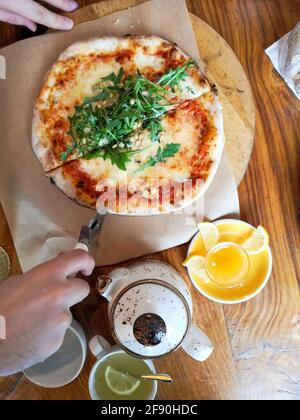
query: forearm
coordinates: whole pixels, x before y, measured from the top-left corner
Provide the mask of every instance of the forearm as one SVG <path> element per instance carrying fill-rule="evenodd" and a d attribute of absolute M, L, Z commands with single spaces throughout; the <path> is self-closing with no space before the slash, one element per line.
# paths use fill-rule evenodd
<path fill-rule="evenodd" d="M 30 333 L 26 332 L 25 326 L 20 321 L 19 317 L 13 312 L 12 314 L 8 314 L 6 310 L 6 304 L 0 308 L 0 313 L 5 314 L 0 317 L 2 320 L 0 327 L 1 336 L 0 341 L 0 377 L 7 376 L 17 373 L 25 369 L 30 365 L 36 362 L 37 363 L 40 359 L 33 346 L 33 337 Z M 26 337 L 25 341 L 21 342 Z"/>

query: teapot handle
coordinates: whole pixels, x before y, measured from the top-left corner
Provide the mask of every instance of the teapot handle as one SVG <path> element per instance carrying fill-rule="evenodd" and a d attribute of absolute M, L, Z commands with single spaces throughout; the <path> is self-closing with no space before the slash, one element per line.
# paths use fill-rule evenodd
<path fill-rule="evenodd" d="M 109 302 L 111 301 L 114 295 L 119 289 L 125 285 L 124 283 L 128 276 L 130 271 L 127 269 L 124 268 L 120 269 L 116 269 L 112 272 L 111 272 L 109 276 L 105 275 L 100 275 L 96 282 L 96 287 L 101 296 L 105 298 Z"/>
<path fill-rule="evenodd" d="M 89 348 L 92 353 L 95 357 L 97 359 L 99 359 L 112 350 L 112 346 L 110 344 L 104 337 L 97 335 L 92 338 L 89 342 Z"/>
<path fill-rule="evenodd" d="M 112 282 L 112 278 L 106 275 L 101 275 L 97 278 L 96 283 L 96 288 L 100 295 L 101 295 L 104 297 L 105 297 Z"/>
<path fill-rule="evenodd" d="M 210 339 L 206 336 L 200 328 L 194 324 L 192 324 L 186 337 L 183 342 L 182 347 L 186 353 L 194 359 L 198 361 L 202 362 L 206 360 L 210 357 L 214 350 L 214 346 Z"/>

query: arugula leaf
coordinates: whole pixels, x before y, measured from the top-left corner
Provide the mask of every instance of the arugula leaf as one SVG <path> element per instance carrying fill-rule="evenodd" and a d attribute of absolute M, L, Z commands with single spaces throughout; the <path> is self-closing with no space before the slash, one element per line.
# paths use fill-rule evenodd
<path fill-rule="evenodd" d="M 86 98 L 84 101 L 83 105 L 87 105 L 91 104 L 95 102 L 106 100 L 109 96 L 109 94 L 108 92 L 104 90 L 99 94 L 93 97 Z"/>
<path fill-rule="evenodd" d="M 163 128 L 161 123 L 162 119 L 175 104 L 169 101 L 170 91 L 180 84 L 189 74 L 185 71 L 193 66 L 194 62 L 190 61 L 179 67 L 171 70 L 163 76 L 157 84 L 142 76 L 139 71 L 135 74 L 124 77 L 124 71 L 122 67 L 118 74 L 113 73 L 102 79 L 97 85 L 99 93 L 93 97 L 86 98 L 81 105 L 76 106 L 74 115 L 70 119 L 70 130 L 68 134 L 72 137 L 74 145 L 61 154 L 62 159 L 66 160 L 71 153 L 75 151 L 78 158 L 87 158 L 100 157 L 111 160 L 112 164 L 117 165 L 119 169 L 126 170 L 126 165 L 135 152 L 131 150 L 133 145 L 132 136 L 138 129 L 149 129 L 151 142 L 159 142 Z M 177 152 L 176 145 L 168 145 L 164 150 L 160 148 L 157 156 L 154 161 L 150 160 L 146 165 L 151 166 L 168 158 L 168 152 L 172 157 Z M 112 99 L 109 104 L 105 106 L 95 103 L 103 101 L 111 97 Z"/>
<path fill-rule="evenodd" d="M 107 149 L 105 152 L 104 159 L 105 160 L 109 158 L 110 159 L 112 164 L 114 164 L 120 169 L 124 171 L 126 171 L 126 164 L 130 162 L 130 158 L 126 152 L 118 152 L 117 150 L 115 151 L 111 149 Z"/>
<path fill-rule="evenodd" d="M 151 141 L 154 142 L 158 142 L 160 139 L 160 135 L 163 130 L 163 128 L 161 122 L 158 120 L 150 120 L 145 126 L 144 128 L 148 129 L 150 132 Z"/>
<path fill-rule="evenodd" d="M 140 172 L 150 167 L 154 166 L 158 163 L 164 163 L 166 162 L 168 158 L 173 157 L 178 153 L 181 147 L 181 145 L 180 144 L 170 143 L 171 144 L 167 144 L 164 148 L 159 147 L 159 148 L 155 157 L 150 157 L 146 163 L 140 166 L 140 168 L 135 173 Z"/>
<path fill-rule="evenodd" d="M 120 84 L 124 73 L 123 67 L 122 69 L 121 67 L 117 76 L 115 73 L 112 73 L 106 77 L 102 78 L 101 81 L 108 81 L 112 82 L 115 86 Z"/>
<path fill-rule="evenodd" d="M 182 66 L 169 71 L 169 72 L 162 76 L 158 83 L 160 85 L 164 87 L 171 87 L 172 92 L 175 92 L 175 87 L 178 87 L 181 92 L 180 83 L 184 81 L 185 81 L 188 75 L 186 71 L 189 69 L 197 66 L 194 60 L 190 60 Z"/>
<path fill-rule="evenodd" d="M 126 151 L 118 149 L 106 149 L 105 151 L 101 150 L 98 150 L 86 156 L 86 159 L 90 160 L 98 157 L 102 157 L 105 160 L 110 159 L 112 163 L 117 165 L 119 169 L 126 171 L 126 164 L 130 162 L 131 161 L 131 157 L 141 152 L 146 149 L 133 150 L 135 151 L 130 150 L 126 150 Z"/>
<path fill-rule="evenodd" d="M 166 145 L 164 149 L 161 149 L 159 157 L 159 162 L 165 162 L 167 158 L 174 157 L 179 151 L 181 147 L 181 145 L 180 144 L 170 143 Z"/>
<path fill-rule="evenodd" d="M 131 151 L 124 151 L 108 149 L 105 153 L 104 158 L 105 161 L 108 157 L 111 160 L 112 164 L 116 164 L 118 168 L 124 171 L 126 171 L 126 164 L 130 162 L 131 162 L 131 157 L 141 152 L 141 150 Z"/>
<path fill-rule="evenodd" d="M 66 161 L 68 157 L 74 150 L 75 149 L 75 145 L 71 145 L 73 146 L 69 146 L 65 151 L 61 153 L 60 158 L 62 161 Z"/>
<path fill-rule="evenodd" d="M 117 84 L 120 84 L 123 76 L 124 72 L 123 68 L 121 67 L 118 74 L 117 79 Z"/>
<path fill-rule="evenodd" d="M 85 156 L 85 157 L 87 160 L 91 160 L 98 157 L 103 157 L 104 155 L 104 154 L 103 150 L 99 149 L 100 150 L 97 150 Z"/>

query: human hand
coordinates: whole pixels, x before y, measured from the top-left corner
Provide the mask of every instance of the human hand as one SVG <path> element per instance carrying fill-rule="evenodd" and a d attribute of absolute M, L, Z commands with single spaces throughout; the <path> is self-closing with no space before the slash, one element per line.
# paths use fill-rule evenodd
<path fill-rule="evenodd" d="M 6 376 L 18 372 L 43 361 L 52 355 L 61 347 L 66 332 L 72 321 L 71 313 L 69 308 L 83 300 L 89 294 L 90 288 L 86 282 L 78 278 L 68 279 L 69 276 L 80 271 L 85 275 L 91 275 L 95 264 L 93 258 L 83 251 L 76 250 L 59 256 L 55 259 L 39 266 L 23 275 L 10 277 L 0 285 L 0 315 L 6 319 L 6 340 L 0 340 L 0 376 Z"/>
<path fill-rule="evenodd" d="M 37 23 L 44 25 L 50 28 L 61 30 L 70 30 L 73 26 L 73 21 L 68 18 L 52 12 L 45 7 L 33 0 L 0 0 L 0 20 L 15 25 L 25 26 L 34 32 L 37 30 Z M 72 0 L 45 0 L 44 2 L 56 7 L 64 11 L 69 12 L 74 11 L 78 6 L 77 2 Z"/>

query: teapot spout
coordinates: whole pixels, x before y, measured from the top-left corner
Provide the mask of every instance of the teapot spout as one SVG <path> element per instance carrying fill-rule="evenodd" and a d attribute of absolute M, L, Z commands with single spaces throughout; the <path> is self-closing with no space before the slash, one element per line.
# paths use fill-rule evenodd
<path fill-rule="evenodd" d="M 182 347 L 186 353 L 194 359 L 198 361 L 202 362 L 206 360 L 210 357 L 214 350 L 214 346 L 210 339 L 203 333 L 203 331 L 194 324 L 192 324 L 186 337 L 182 344 Z"/>

